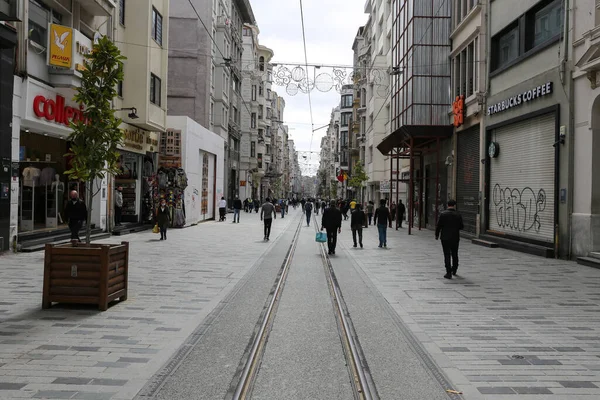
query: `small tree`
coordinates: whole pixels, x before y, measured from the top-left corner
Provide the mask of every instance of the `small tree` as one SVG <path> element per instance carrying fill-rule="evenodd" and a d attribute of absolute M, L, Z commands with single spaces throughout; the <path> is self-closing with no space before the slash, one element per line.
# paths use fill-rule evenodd
<path fill-rule="evenodd" d="M 358 162 L 354 165 L 352 176 L 348 181 L 348 186 L 353 188 L 362 195 L 362 188 L 365 182 L 366 182 L 370 179 L 364 170 L 362 163 Z M 363 199 L 357 199 L 362 200 Z"/>
<path fill-rule="evenodd" d="M 71 143 L 68 155 L 72 157 L 72 167 L 64 173 L 71 179 L 86 182 L 87 223 L 86 228 L 86 243 L 90 244 L 91 228 L 91 219 L 93 199 L 102 188 L 94 186 L 94 181 L 104 179 L 107 174 L 114 174 L 118 173 L 119 154 L 116 147 L 123 141 L 123 134 L 119 127 L 122 121 L 114 116 L 115 111 L 112 106 L 112 101 L 117 95 L 116 85 L 123 80 L 123 62 L 126 58 L 122 56 L 117 46 L 106 37 L 102 37 L 98 42 L 94 44 L 92 52 L 85 56 L 84 67 L 82 72 L 81 85 L 73 99 L 84 106 L 83 117 L 71 123 L 72 132 L 68 138 Z"/>

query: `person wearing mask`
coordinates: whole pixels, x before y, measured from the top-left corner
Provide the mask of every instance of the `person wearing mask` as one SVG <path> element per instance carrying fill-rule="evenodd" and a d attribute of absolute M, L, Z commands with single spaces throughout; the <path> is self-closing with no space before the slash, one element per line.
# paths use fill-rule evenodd
<path fill-rule="evenodd" d="M 399 200 L 398 206 L 397 209 L 397 214 L 399 227 L 402 228 L 402 224 L 406 210 L 405 206 L 402 201 L 403 200 Z"/>
<path fill-rule="evenodd" d="M 370 225 L 372 224 L 372 220 L 374 213 L 374 203 L 373 201 L 369 201 L 367 205 L 368 224 Z"/>
<path fill-rule="evenodd" d="M 311 201 L 307 201 L 304 207 L 305 209 L 306 218 L 307 222 L 307 226 L 310 226 L 310 222 L 313 206 Z"/>
<path fill-rule="evenodd" d="M 123 197 L 122 190 L 124 189 L 120 186 L 119 185 L 116 189 L 115 194 L 115 226 L 120 226 L 121 224 L 122 217 Z"/>
<path fill-rule="evenodd" d="M 233 223 L 236 223 L 236 216 L 237 218 L 237 223 L 239 223 L 239 220 L 242 207 L 242 202 L 239 198 L 237 195 L 233 203 L 234 212 Z"/>
<path fill-rule="evenodd" d="M 441 239 L 443 249 L 446 274 L 443 278 L 452 279 L 452 276 L 457 274 L 458 264 L 458 253 L 460 237 L 460 230 L 464 229 L 463 220 L 461 214 L 456 209 L 456 201 L 450 199 L 447 203 L 447 209 L 441 213 L 438 219 L 435 235 L 436 240 Z"/>
<path fill-rule="evenodd" d="M 225 221 L 226 217 L 226 213 L 227 201 L 223 198 L 225 197 L 221 197 L 221 199 L 219 202 L 219 211 L 220 217 L 219 221 Z"/>
<path fill-rule="evenodd" d="M 169 210 L 166 204 L 166 200 L 164 198 L 160 200 L 160 204 L 157 213 L 156 221 L 159 227 L 160 231 L 160 236 L 161 234 L 160 240 L 167 240 L 167 229 L 170 223 L 170 215 Z"/>
<path fill-rule="evenodd" d="M 358 235 L 359 243 L 361 248 L 363 248 L 363 244 L 362 240 L 363 236 L 363 227 L 365 223 L 366 217 L 365 213 L 362 209 L 362 205 L 356 204 L 355 209 L 351 214 L 351 224 L 352 236 L 355 249 L 357 246 L 357 233 Z"/>
<path fill-rule="evenodd" d="M 322 217 L 321 226 L 321 230 L 325 229 L 327 233 L 328 245 L 328 255 L 335 255 L 335 251 L 337 242 L 337 234 L 341 233 L 342 219 L 342 214 L 340 210 L 336 207 L 336 203 L 332 200 L 329 207 L 324 210 Z"/>
<path fill-rule="evenodd" d="M 68 221 L 68 225 L 71 233 L 71 241 L 82 242 L 79 236 L 79 232 L 84 224 L 83 223 L 87 221 L 87 208 L 84 202 L 79 199 L 78 191 L 72 190 L 70 193 L 70 200 L 67 204 L 64 211 L 65 217 Z"/>
<path fill-rule="evenodd" d="M 386 206 L 386 199 L 381 199 L 379 208 L 375 212 L 374 219 L 374 223 L 378 226 L 379 240 L 379 248 L 387 247 L 387 229 L 388 225 L 391 227 L 392 220 L 390 211 Z"/>
<path fill-rule="evenodd" d="M 269 198 L 266 198 L 265 202 L 261 208 L 261 221 L 264 221 L 264 240 L 269 242 L 270 238 L 271 228 L 273 219 L 276 218 L 276 211 L 275 206 L 271 203 Z"/>

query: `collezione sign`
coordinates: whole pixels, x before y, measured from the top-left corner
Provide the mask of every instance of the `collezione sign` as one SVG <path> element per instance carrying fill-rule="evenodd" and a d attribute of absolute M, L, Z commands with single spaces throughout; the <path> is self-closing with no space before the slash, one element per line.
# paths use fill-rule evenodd
<path fill-rule="evenodd" d="M 522 93 L 520 93 L 507 99 L 492 105 L 488 106 L 487 113 L 488 116 L 503 112 L 515 107 L 520 106 L 525 103 L 529 102 L 538 98 L 550 95 L 553 91 L 553 82 L 548 82 L 544 84 L 528 90 Z"/>
<path fill-rule="evenodd" d="M 56 95 L 56 100 L 48 99 L 41 95 L 39 95 L 34 97 L 33 106 L 34 114 L 39 118 L 43 118 L 49 121 L 69 126 L 70 122 L 85 121 L 83 104 L 79 106 L 79 109 L 72 107 L 66 105 L 64 96 Z"/>

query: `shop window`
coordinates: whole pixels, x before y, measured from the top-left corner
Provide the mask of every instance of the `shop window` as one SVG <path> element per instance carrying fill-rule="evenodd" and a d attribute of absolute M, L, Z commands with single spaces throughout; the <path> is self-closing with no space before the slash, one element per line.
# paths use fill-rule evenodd
<path fill-rule="evenodd" d="M 125 24 L 125 1 L 127 0 L 120 0 L 119 3 L 119 20 L 120 24 L 124 26 Z"/>
<path fill-rule="evenodd" d="M 151 33 L 152 37 L 158 44 L 162 46 L 162 25 L 163 21 L 162 16 L 153 6 L 152 13 L 152 28 Z"/>
<path fill-rule="evenodd" d="M 150 102 L 158 106 L 161 106 L 161 79 L 156 76 L 157 75 L 151 74 L 150 85 Z"/>

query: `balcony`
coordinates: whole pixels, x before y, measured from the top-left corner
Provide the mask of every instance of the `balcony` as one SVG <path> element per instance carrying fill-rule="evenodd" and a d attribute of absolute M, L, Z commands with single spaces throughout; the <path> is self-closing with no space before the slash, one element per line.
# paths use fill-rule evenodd
<path fill-rule="evenodd" d="M 116 7 L 115 0 L 78 0 L 82 7 L 89 13 L 94 16 L 112 16 L 113 11 Z"/>

